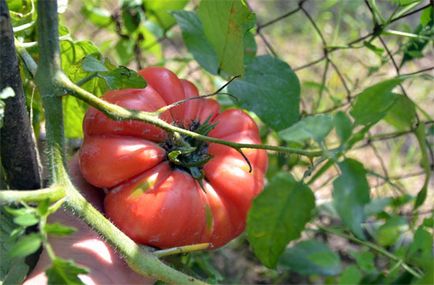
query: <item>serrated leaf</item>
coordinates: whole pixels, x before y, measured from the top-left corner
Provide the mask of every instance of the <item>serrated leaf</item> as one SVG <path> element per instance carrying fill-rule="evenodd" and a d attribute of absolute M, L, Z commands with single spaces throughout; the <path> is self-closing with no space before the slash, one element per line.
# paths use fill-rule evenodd
<path fill-rule="evenodd" d="M 29 255 L 35 252 L 40 248 L 41 244 L 41 237 L 39 234 L 33 233 L 22 237 L 13 245 L 9 253 L 8 254 L 9 257 L 24 257 Z"/>
<path fill-rule="evenodd" d="M 402 82 L 404 78 L 394 78 L 389 80 L 383 81 L 367 88 L 358 95 L 354 104 L 350 112 L 351 116 L 355 119 L 355 125 L 369 125 L 374 124 L 383 118 L 387 112 L 392 106 L 398 96 L 390 91 Z"/>
<path fill-rule="evenodd" d="M 246 6 L 242 1 L 236 0 L 217 1 L 209 0 L 204 0 L 200 2 L 198 10 L 198 15 L 203 25 L 204 32 L 208 40 L 216 52 L 218 60 L 219 69 L 230 75 L 242 75 L 244 72 L 244 37 L 247 31 L 255 25 L 255 16 Z"/>
<path fill-rule="evenodd" d="M 370 201 L 369 185 L 366 176 L 366 171 L 361 163 L 352 159 L 346 159 L 338 164 L 342 174 L 333 182 L 333 201 L 336 209 L 343 222 L 348 226 L 357 237 L 364 239 L 365 237 L 361 225 L 364 219 L 364 205 L 368 204 Z"/>
<path fill-rule="evenodd" d="M 339 137 L 341 144 L 345 143 L 351 136 L 353 128 L 352 123 L 350 119 L 344 112 L 340 111 L 335 114 L 334 121 L 337 136 Z"/>
<path fill-rule="evenodd" d="M 48 235 L 49 234 L 60 236 L 70 235 L 76 231 L 76 228 L 63 225 L 64 224 L 57 223 L 53 223 L 51 224 L 46 224 L 45 227 L 45 231 Z"/>
<path fill-rule="evenodd" d="M 299 120 L 300 84 L 297 77 L 288 64 L 278 59 L 271 56 L 266 55 L 256 57 L 246 68 L 246 73 L 241 79 L 237 79 L 228 86 L 228 92 L 238 98 L 237 105 L 238 103 L 241 107 L 256 113 L 262 121 L 272 128 L 278 131 L 287 128 Z"/>
<path fill-rule="evenodd" d="M 137 88 L 146 88 L 146 81 L 139 74 L 132 70 L 123 66 L 117 68 L 101 74 L 99 75 L 106 80 L 106 82 L 110 89 L 116 89 Z"/>
<path fill-rule="evenodd" d="M 184 42 L 188 50 L 193 56 L 196 61 L 206 70 L 212 74 L 217 74 L 218 70 L 218 61 L 216 53 L 214 49 L 208 41 L 204 33 L 203 29 L 202 24 L 196 13 L 189 11 L 174 11 L 173 14 L 178 24 L 181 28 Z"/>
<path fill-rule="evenodd" d="M 296 123 L 290 127 L 279 132 L 279 136 L 286 141 L 290 141 L 302 143 L 308 140 L 312 139 L 319 143 L 323 141 L 333 128 L 333 117 L 328 114 L 322 114 L 306 117 Z"/>
<path fill-rule="evenodd" d="M 310 188 L 301 182 L 297 182 L 293 177 L 285 173 L 279 173 L 270 181 L 263 191 L 254 201 L 247 220 L 247 229 L 248 239 L 255 254 L 265 266 L 273 268 L 275 267 L 279 258 L 289 241 L 299 238 L 306 224 L 311 219 L 312 211 L 315 207 L 315 198 Z"/>
<path fill-rule="evenodd" d="M 293 246 L 286 249 L 279 261 L 280 266 L 291 269 L 291 270 L 303 275 L 323 275 L 327 276 L 340 274 L 341 270 L 341 263 L 339 255 L 334 252 L 324 243 L 314 240 L 306 240 L 296 244 Z"/>
<path fill-rule="evenodd" d="M 57 258 L 52 261 L 52 266 L 46 270 L 46 274 L 48 278 L 48 284 L 58 284 L 73 285 L 84 284 L 77 275 L 83 274 L 87 274 L 89 271 L 85 268 L 76 264 L 73 260 L 66 260 L 59 258 Z"/>

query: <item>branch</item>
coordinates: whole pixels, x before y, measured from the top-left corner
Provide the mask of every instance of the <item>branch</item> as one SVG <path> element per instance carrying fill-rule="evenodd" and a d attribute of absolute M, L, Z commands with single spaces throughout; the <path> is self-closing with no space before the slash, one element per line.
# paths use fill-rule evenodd
<path fill-rule="evenodd" d="M 33 202 L 39 202 L 44 201 L 48 199 L 50 203 L 55 202 L 65 197 L 66 193 L 64 187 L 59 185 L 52 185 L 51 187 L 37 190 L 0 190 L 0 205 L 17 203 L 24 202 L 28 203 Z"/>
<path fill-rule="evenodd" d="M 158 118 L 158 114 L 152 112 L 148 112 L 133 110 L 129 110 L 103 100 L 73 83 L 69 79 L 66 75 L 58 73 L 56 79 L 58 86 L 68 90 L 72 95 L 99 110 L 114 120 L 137 120 L 146 122 L 172 133 L 176 132 L 182 134 L 186 135 L 199 140 L 225 145 L 238 150 L 245 148 L 250 149 L 260 149 L 297 154 L 309 157 L 315 157 L 324 155 L 322 150 L 306 150 L 298 148 L 257 144 L 246 144 L 227 141 L 212 137 L 202 135 L 170 124 Z"/>
<path fill-rule="evenodd" d="M 160 258 L 163 257 L 171 255 L 189 253 L 189 252 L 198 251 L 210 248 L 211 244 L 209 243 L 198 243 L 200 244 L 196 244 L 190 245 L 177 247 L 160 250 L 154 251 L 153 254 Z"/>

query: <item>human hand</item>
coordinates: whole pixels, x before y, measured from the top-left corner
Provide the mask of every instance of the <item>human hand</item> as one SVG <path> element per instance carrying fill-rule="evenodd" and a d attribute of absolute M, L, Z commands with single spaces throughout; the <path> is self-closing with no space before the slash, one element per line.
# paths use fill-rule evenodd
<path fill-rule="evenodd" d="M 154 284 L 153 280 L 144 277 L 131 270 L 127 265 L 107 243 L 102 240 L 99 236 L 80 219 L 61 209 L 49 217 L 49 222 L 56 222 L 77 228 L 77 231 L 69 236 L 63 237 L 49 237 L 49 241 L 55 252 L 61 258 L 74 260 L 78 264 L 87 267 L 91 272 L 87 275 L 79 277 L 86 284 Z M 75 155 L 69 165 L 71 179 L 74 184 L 94 207 L 101 211 L 103 207 L 103 195 L 102 191 L 87 183 L 80 174 L 77 155 Z M 35 268 L 24 283 L 24 285 L 36 285 L 47 284 L 47 279 L 45 271 L 51 263 L 49 258 L 45 251 L 43 251 Z"/>

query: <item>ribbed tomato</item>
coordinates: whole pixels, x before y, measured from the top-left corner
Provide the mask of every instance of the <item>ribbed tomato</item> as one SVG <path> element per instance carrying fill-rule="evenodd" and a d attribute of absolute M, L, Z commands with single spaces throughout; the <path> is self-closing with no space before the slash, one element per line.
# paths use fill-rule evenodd
<path fill-rule="evenodd" d="M 167 133 L 163 130 L 149 124 L 137 121 L 114 121 L 95 109 L 90 107 L 84 119 L 84 140 L 80 153 L 80 169 L 86 180 L 97 187 L 107 189 L 107 193 L 104 203 L 106 215 L 125 233 L 138 243 L 163 248 L 206 242 L 210 242 L 215 247 L 222 246 L 244 231 L 246 216 L 253 198 L 263 189 L 264 177 L 268 160 L 265 150 L 243 149 L 252 167 L 251 173 L 244 158 L 235 150 L 226 146 L 196 140 L 183 135 Z M 242 143 L 261 143 L 256 123 L 244 112 L 236 109 L 220 112 L 218 102 L 212 99 L 202 99 L 189 101 L 165 112 L 161 118 L 172 124 L 224 140 Z M 162 67 L 149 67 L 139 72 L 149 84 L 143 89 L 112 90 L 103 96 L 104 100 L 129 109 L 145 111 L 154 111 L 169 104 L 188 98 L 198 96 L 198 90 L 191 82 L 179 79 L 174 73 Z"/>

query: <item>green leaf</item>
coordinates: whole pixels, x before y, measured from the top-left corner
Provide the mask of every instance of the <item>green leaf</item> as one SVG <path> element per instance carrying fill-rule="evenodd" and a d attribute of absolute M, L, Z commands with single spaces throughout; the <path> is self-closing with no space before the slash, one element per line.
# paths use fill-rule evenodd
<path fill-rule="evenodd" d="M 13 217 L 9 214 L 4 211 L 4 208 L 0 208 L 0 275 L 0 284 L 21 284 L 26 276 L 29 269 L 28 265 L 26 263 L 24 258 L 9 258 L 9 252 L 15 243 L 19 236 L 12 236 L 12 232 L 17 231 L 17 226 L 13 222 Z"/>
<path fill-rule="evenodd" d="M 66 74 L 73 82 L 77 82 L 91 75 L 91 73 L 83 69 L 83 62 L 89 66 L 88 61 L 91 61 L 89 55 L 96 59 L 102 58 L 96 46 L 91 41 L 79 41 L 75 42 L 69 41 L 61 41 L 60 44 L 62 63 L 62 68 Z M 81 138 L 83 135 L 81 126 L 84 115 L 87 109 L 87 104 L 86 104 L 72 96 L 66 96 L 63 103 L 65 130 L 65 136 L 68 138 Z M 106 84 L 102 79 L 96 77 L 81 86 L 81 87 L 94 94 L 101 94 L 107 89 Z"/>
<path fill-rule="evenodd" d="M 297 182 L 293 177 L 285 173 L 279 173 L 270 181 L 263 191 L 254 201 L 247 220 L 247 229 L 248 239 L 254 252 L 264 265 L 271 268 L 275 267 L 279 258 L 289 241 L 299 238 L 306 224 L 310 219 L 312 215 L 312 211 L 315 207 L 315 198 L 310 188 L 301 182 Z"/>
<path fill-rule="evenodd" d="M 393 216 L 387 220 L 384 224 L 379 227 L 376 233 L 376 239 L 378 243 L 383 246 L 389 246 L 394 244 L 402 234 L 406 230 L 408 229 L 407 220 L 402 217 L 397 216 Z"/>
<path fill-rule="evenodd" d="M 78 277 L 79 274 L 87 274 L 89 271 L 85 268 L 76 264 L 73 260 L 66 260 L 59 258 L 57 258 L 52 261 L 52 266 L 46 270 L 46 274 L 48 278 L 48 284 L 62 284 L 69 285 L 84 284 Z"/>
<path fill-rule="evenodd" d="M 58 223 L 54 223 L 52 224 L 46 224 L 45 227 L 45 231 L 48 235 L 49 234 L 60 236 L 64 236 L 69 235 L 75 232 L 76 230 L 76 228 L 63 225 L 63 224 Z"/>
<path fill-rule="evenodd" d="M 105 66 L 103 62 L 91 55 L 86 55 L 83 60 L 82 65 L 83 70 L 87 71 L 88 72 L 103 72 L 108 71 L 107 67 Z"/>
<path fill-rule="evenodd" d="M 338 284 L 341 285 L 353 285 L 359 284 L 359 283 L 362 279 L 362 274 L 358 268 L 354 265 L 347 266 L 340 276 L 338 280 Z"/>
<path fill-rule="evenodd" d="M 365 237 L 361 225 L 364 219 L 364 205 L 370 202 L 369 185 L 366 176 L 366 171 L 361 163 L 352 159 L 346 159 L 338 164 L 342 174 L 333 182 L 334 189 L 333 192 L 333 201 L 336 209 L 343 222 L 348 226 L 357 237 L 364 239 Z"/>
<path fill-rule="evenodd" d="M 433 8 L 431 6 L 426 9 L 423 10 L 421 14 L 420 23 L 422 26 L 426 26 L 427 25 L 431 22 L 433 21 L 433 12 L 432 14 Z"/>
<path fill-rule="evenodd" d="M 321 242 L 314 240 L 306 240 L 301 242 L 300 242 L 291 247 L 286 249 L 279 261 L 280 266 L 291 269 L 291 270 L 303 275 L 338 275 L 341 271 L 341 263 L 339 255 L 334 252 L 326 245 Z"/>
<path fill-rule="evenodd" d="M 24 257 L 29 255 L 37 251 L 41 245 L 41 237 L 40 235 L 36 233 L 32 233 L 32 234 L 27 235 L 20 238 L 12 247 L 8 255 L 10 257 Z"/>
<path fill-rule="evenodd" d="M 26 227 L 34 225 L 38 223 L 39 223 L 39 219 L 33 214 L 23 214 L 25 215 L 20 215 L 14 218 L 13 220 L 15 224 Z"/>
<path fill-rule="evenodd" d="M 131 62 L 134 56 L 134 48 L 135 42 L 132 40 L 124 38 L 119 39 L 119 40 L 115 46 L 115 50 L 117 53 L 118 57 L 118 62 L 122 65 L 126 65 Z"/>
<path fill-rule="evenodd" d="M 87 105 L 80 100 L 76 99 L 77 98 L 71 96 L 67 96 L 63 101 L 64 118 L 65 134 L 67 138 L 82 138 L 83 136 L 82 124 L 86 110 L 87 110 Z"/>
<path fill-rule="evenodd" d="M 255 59 L 257 51 L 257 45 L 255 40 L 255 36 L 253 32 L 247 32 L 244 37 L 244 64 L 247 65 L 253 61 Z"/>
<path fill-rule="evenodd" d="M 344 112 L 340 111 L 335 114 L 334 121 L 337 136 L 339 137 L 341 144 L 345 143 L 351 136 L 353 128 L 352 123 L 350 119 Z"/>
<path fill-rule="evenodd" d="M 415 105 L 408 97 L 401 95 L 397 95 L 395 102 L 386 114 L 384 118 L 386 122 L 393 126 L 398 130 L 402 131 L 411 129 L 414 123 L 416 116 L 416 109 Z"/>
<path fill-rule="evenodd" d="M 175 20 L 171 13 L 172 11 L 179 10 L 184 8 L 188 1 L 189 0 L 161 0 L 157 1 L 151 0 L 145 0 L 144 3 L 146 14 L 149 20 L 159 25 L 163 30 L 167 30 L 175 24 Z"/>
<path fill-rule="evenodd" d="M 353 251 L 355 252 L 350 252 L 351 256 L 355 259 L 358 266 L 362 271 L 368 274 L 375 274 L 378 272 L 376 268 L 375 261 L 375 256 L 372 252 L 368 251 Z"/>
<path fill-rule="evenodd" d="M 403 50 L 403 55 L 402 60 L 400 66 L 402 67 L 405 63 L 413 60 L 419 58 L 423 58 L 423 51 L 425 48 L 432 40 L 434 36 L 434 20 L 432 14 L 432 6 L 424 11 L 421 15 L 421 25 L 420 23 L 412 33 L 421 37 L 414 37 L 410 38 L 408 42 L 404 45 Z"/>
<path fill-rule="evenodd" d="M 390 91 L 395 87 L 403 81 L 403 78 L 395 78 L 389 80 L 383 81 L 379 83 L 369 87 L 363 91 L 358 95 L 354 104 L 350 112 L 351 116 L 355 119 L 355 125 L 369 125 L 374 124 L 383 118 L 389 109 L 391 108 L 397 97 L 398 96 Z"/>
<path fill-rule="evenodd" d="M 430 179 L 432 172 L 430 168 L 430 161 L 428 151 L 429 146 L 427 145 L 425 129 L 425 125 L 420 123 L 415 132 L 416 137 L 418 142 L 421 153 L 421 158 L 420 163 L 425 173 L 425 177 L 424 182 L 421 189 L 418 193 L 415 201 L 414 208 L 415 210 L 419 207 L 425 202 L 427 195 L 428 187 Z"/>
<path fill-rule="evenodd" d="M 93 6 L 88 2 L 84 2 L 82 7 L 81 10 L 82 15 L 91 22 L 95 25 L 99 27 L 105 27 L 112 23 L 112 19 L 110 11 L 100 7 Z"/>
<path fill-rule="evenodd" d="M 187 48 L 197 62 L 206 70 L 212 74 L 217 74 L 218 70 L 218 61 L 216 53 L 214 49 L 208 41 L 204 33 L 202 25 L 199 18 L 194 12 L 186 11 L 174 11 L 173 14 L 178 24 L 181 28 L 184 42 Z"/>
<path fill-rule="evenodd" d="M 121 3 L 121 14 L 123 22 L 123 26 L 127 31 L 128 33 L 132 33 L 136 31 L 139 27 L 142 21 L 145 18 L 143 9 L 141 1 L 131 0 L 122 0 Z"/>
<path fill-rule="evenodd" d="M 333 128 L 333 119 L 332 115 L 326 114 L 322 114 L 318 115 L 310 116 L 304 118 L 290 127 L 286 129 L 279 132 L 279 136 L 286 141 L 290 141 L 302 143 L 310 139 L 312 139 L 319 143 L 323 141 Z"/>
<path fill-rule="evenodd" d="M 240 79 L 234 81 L 228 87 L 229 93 L 237 97 L 239 106 L 255 113 L 259 116 L 262 121 L 272 128 L 278 131 L 287 128 L 299 120 L 300 84 L 297 77 L 288 64 L 276 58 L 267 55 L 257 57 L 247 66 L 245 75 Z"/>
<path fill-rule="evenodd" d="M 204 32 L 208 40 L 215 49 L 218 59 L 218 63 L 219 69 L 230 75 L 242 75 L 244 72 L 244 37 L 247 31 L 255 25 L 255 16 L 246 6 L 242 1 L 238 0 L 215 1 L 211 0 L 202 0 L 198 9 L 198 16 L 203 24 Z"/>
<path fill-rule="evenodd" d="M 99 76 L 105 79 L 110 89 L 116 89 L 137 88 L 146 88 L 146 81 L 139 74 L 132 70 L 126 67 L 122 66 L 117 68 L 101 74 Z"/>

